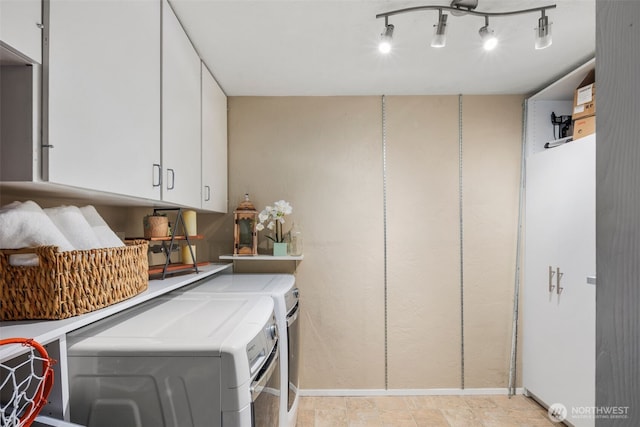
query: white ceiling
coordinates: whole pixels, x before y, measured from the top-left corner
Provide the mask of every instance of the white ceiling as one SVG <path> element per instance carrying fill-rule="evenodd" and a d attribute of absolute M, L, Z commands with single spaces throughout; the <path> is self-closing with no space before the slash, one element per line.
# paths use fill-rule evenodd
<path fill-rule="evenodd" d="M 547 14 L 553 25 L 553 46 L 543 50 L 534 50 L 534 32 L 540 13 L 491 18 L 490 22 L 501 42 L 494 51 L 486 52 L 481 48 L 478 30 L 484 23 L 484 18 L 476 16 L 449 16 L 446 48 L 434 49 L 429 46 L 438 11 L 422 11 L 392 16 L 389 22 L 395 25 L 393 53 L 385 57 L 377 52 L 377 43 L 384 26 L 384 19 L 375 19 L 377 14 L 407 7 L 427 5 L 450 5 L 450 0 L 401 1 L 397 0 L 169 0 L 200 55 L 227 94 L 231 96 L 371 95 L 450 94 L 524 94 L 533 92 L 595 55 L 595 0 L 480 0 L 476 11 L 497 12 L 556 4 Z"/>

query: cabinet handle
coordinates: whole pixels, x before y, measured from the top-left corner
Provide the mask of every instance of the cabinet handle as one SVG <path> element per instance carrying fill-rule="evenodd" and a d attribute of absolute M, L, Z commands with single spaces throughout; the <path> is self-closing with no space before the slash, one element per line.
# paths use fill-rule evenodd
<path fill-rule="evenodd" d="M 553 290 L 555 287 L 555 285 L 553 285 L 553 277 L 555 273 L 552 266 L 549 266 L 548 269 L 548 289 L 549 293 L 553 292 Z"/>
<path fill-rule="evenodd" d="M 37 28 L 41 29 L 41 30 L 45 28 L 44 24 L 37 22 L 34 24 L 38 27 Z"/>
<path fill-rule="evenodd" d="M 210 201 L 210 186 L 206 185 L 205 184 L 206 194 L 204 201 Z"/>
<path fill-rule="evenodd" d="M 153 168 L 156 169 L 157 167 L 157 183 L 155 183 L 155 175 L 154 173 L 154 178 L 152 183 L 153 187 L 160 187 L 162 184 L 162 170 L 160 165 L 158 164 L 153 164 Z"/>
<path fill-rule="evenodd" d="M 175 171 L 172 169 L 168 168 L 167 171 L 169 176 L 170 173 L 171 177 L 171 181 L 170 179 L 171 184 L 169 185 L 168 183 L 167 188 L 167 190 L 173 190 L 175 186 Z"/>
<path fill-rule="evenodd" d="M 560 272 L 560 268 L 558 266 L 556 273 L 556 281 L 557 279 L 556 289 L 557 295 L 560 295 L 562 292 L 564 288 L 560 286 L 561 277 L 565 274 Z"/>

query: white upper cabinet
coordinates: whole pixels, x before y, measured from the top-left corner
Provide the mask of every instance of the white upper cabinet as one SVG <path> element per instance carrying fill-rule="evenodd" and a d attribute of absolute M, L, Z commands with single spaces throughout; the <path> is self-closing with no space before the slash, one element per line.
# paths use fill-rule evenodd
<path fill-rule="evenodd" d="M 193 207 L 201 207 L 201 162 L 200 158 L 201 148 L 201 60 L 167 1 L 162 0 L 162 47 L 162 153 L 164 177 L 162 196 L 163 201 Z"/>
<path fill-rule="evenodd" d="M 160 40 L 161 6 L 159 1 L 130 1 L 126 2 L 67 0 L 50 0 L 48 77 L 45 81 L 45 109 L 48 113 L 48 155 L 48 181 L 88 189 L 152 199 L 160 199 L 160 88 Z M 48 104 L 46 93 L 48 86 Z"/>
<path fill-rule="evenodd" d="M 0 40 L 5 44 L 15 51 L 26 57 L 32 62 L 42 63 L 42 4 L 41 0 L 0 0 Z"/>
<path fill-rule="evenodd" d="M 228 209 L 227 190 L 227 98 L 207 68 L 202 63 L 202 190 L 202 209 L 225 213 Z"/>

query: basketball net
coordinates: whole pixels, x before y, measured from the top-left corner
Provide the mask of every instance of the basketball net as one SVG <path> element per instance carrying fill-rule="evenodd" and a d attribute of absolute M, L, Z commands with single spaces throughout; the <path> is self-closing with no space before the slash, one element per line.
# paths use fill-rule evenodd
<path fill-rule="evenodd" d="M 50 359 L 47 352 L 42 345 L 31 339 L 21 338 L 0 339 L 0 346 L 16 346 L 27 347 L 27 353 L 22 349 L 23 354 L 11 360 L 0 363 L 0 427 L 27 427 L 31 425 L 42 408 L 47 402 L 47 398 L 52 388 L 54 376 L 52 366 L 54 361 Z"/>

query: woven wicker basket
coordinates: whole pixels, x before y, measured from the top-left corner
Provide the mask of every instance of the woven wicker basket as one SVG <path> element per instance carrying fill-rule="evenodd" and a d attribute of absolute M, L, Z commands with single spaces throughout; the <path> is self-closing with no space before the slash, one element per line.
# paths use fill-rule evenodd
<path fill-rule="evenodd" d="M 147 289 L 148 285 L 148 272 L 147 241 L 135 240 L 122 247 L 77 251 L 59 252 L 55 246 L 43 246 L 30 249 L 10 250 L 0 250 L 0 320 L 51 319 L 62 319 L 94 311 L 132 297 Z M 39 265 L 33 267 L 13 266 L 8 263 L 10 255 L 18 253 L 36 253 L 39 258 Z"/>

